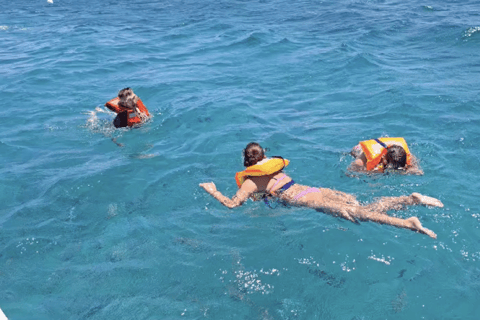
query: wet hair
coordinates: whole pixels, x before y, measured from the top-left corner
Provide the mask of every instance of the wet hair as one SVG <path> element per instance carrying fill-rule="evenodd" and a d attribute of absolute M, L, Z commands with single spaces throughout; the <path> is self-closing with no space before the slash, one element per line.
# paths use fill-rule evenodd
<path fill-rule="evenodd" d="M 134 96 L 134 93 L 132 89 L 128 87 L 119 91 L 118 96 L 121 100 L 123 100 L 132 96 Z"/>
<path fill-rule="evenodd" d="M 120 100 L 119 99 L 118 105 L 121 107 L 130 109 L 134 109 L 136 106 L 138 99 L 138 97 L 136 96 L 131 88 L 127 87 L 119 91 L 118 96 Z"/>
<path fill-rule="evenodd" d="M 244 161 L 244 166 L 247 167 L 254 165 L 258 162 L 264 159 L 265 155 L 264 150 L 258 143 L 252 142 L 250 142 L 243 151 Z"/>
<path fill-rule="evenodd" d="M 406 164 L 406 162 L 407 156 L 405 151 L 404 148 L 398 145 L 393 145 L 389 147 L 388 146 L 386 158 L 388 163 L 388 166 L 392 167 L 394 169 L 404 168 Z"/>
<path fill-rule="evenodd" d="M 131 109 L 131 110 L 135 109 L 137 103 L 135 98 L 128 98 L 124 100 L 121 99 L 118 103 L 119 106 L 123 108 Z"/>

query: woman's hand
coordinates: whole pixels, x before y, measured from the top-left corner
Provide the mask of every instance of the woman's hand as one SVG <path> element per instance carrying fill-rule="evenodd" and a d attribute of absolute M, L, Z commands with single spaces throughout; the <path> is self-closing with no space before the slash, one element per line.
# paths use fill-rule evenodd
<path fill-rule="evenodd" d="M 210 182 L 206 183 L 202 183 L 198 185 L 203 188 L 210 194 L 212 194 L 217 191 L 215 184 L 213 182 Z"/>
<path fill-rule="evenodd" d="M 200 183 L 199 186 L 201 187 L 213 197 L 225 206 L 229 208 L 233 208 L 242 205 L 254 191 L 249 191 L 248 185 L 252 184 L 250 187 L 253 190 L 256 188 L 254 183 L 248 180 L 242 185 L 242 188 L 238 190 L 235 196 L 231 199 L 221 194 L 221 192 L 217 190 L 216 185 L 212 182 L 204 183 Z"/>

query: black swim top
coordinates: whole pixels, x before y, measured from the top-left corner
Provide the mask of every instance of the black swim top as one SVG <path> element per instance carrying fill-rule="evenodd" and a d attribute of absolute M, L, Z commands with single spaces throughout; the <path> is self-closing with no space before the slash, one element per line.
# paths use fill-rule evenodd
<path fill-rule="evenodd" d="M 276 191 L 275 192 L 278 197 L 296 183 L 292 179 L 291 181 L 284 185 Z M 272 195 L 265 195 L 263 199 L 264 199 L 264 203 L 269 207 L 273 209 L 273 208 L 270 203 L 269 198 Z M 286 205 L 285 203 L 282 204 Z"/>

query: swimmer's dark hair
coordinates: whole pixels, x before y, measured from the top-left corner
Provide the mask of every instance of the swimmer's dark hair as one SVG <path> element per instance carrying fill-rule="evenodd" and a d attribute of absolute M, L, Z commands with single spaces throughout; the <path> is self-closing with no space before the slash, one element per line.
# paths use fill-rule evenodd
<path fill-rule="evenodd" d="M 127 88 L 123 88 L 123 89 L 119 91 L 118 96 L 121 100 L 123 100 L 129 97 L 134 95 L 134 93 L 132 89 L 128 87 Z"/>
<path fill-rule="evenodd" d="M 388 163 L 388 166 L 392 167 L 394 169 L 404 168 L 406 165 L 407 156 L 405 151 L 404 148 L 398 145 L 393 145 L 389 147 L 388 146 L 386 158 Z"/>
<path fill-rule="evenodd" d="M 264 159 L 265 155 L 264 150 L 259 144 L 255 142 L 250 142 L 243 151 L 244 161 L 244 166 L 247 167 L 254 165 L 258 162 Z"/>
<path fill-rule="evenodd" d="M 138 99 L 138 97 L 136 96 L 131 88 L 127 87 L 119 91 L 118 95 L 119 99 L 118 105 L 121 107 L 131 109 L 133 110 L 136 106 Z"/>
<path fill-rule="evenodd" d="M 122 100 L 121 98 L 118 103 L 118 104 L 120 107 L 129 109 L 134 110 L 136 106 L 137 103 L 135 98 L 129 98 Z"/>

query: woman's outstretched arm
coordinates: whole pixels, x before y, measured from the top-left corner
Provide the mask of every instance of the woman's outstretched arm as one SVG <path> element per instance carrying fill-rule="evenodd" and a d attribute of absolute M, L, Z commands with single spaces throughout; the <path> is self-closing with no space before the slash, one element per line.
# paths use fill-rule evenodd
<path fill-rule="evenodd" d="M 231 199 L 225 196 L 219 191 L 216 188 L 215 184 L 212 182 L 198 184 L 203 188 L 212 196 L 226 207 L 231 208 L 237 207 L 241 205 L 256 191 L 256 187 L 254 183 L 248 180 L 243 183 L 242 187 L 238 190 L 235 196 Z"/>

